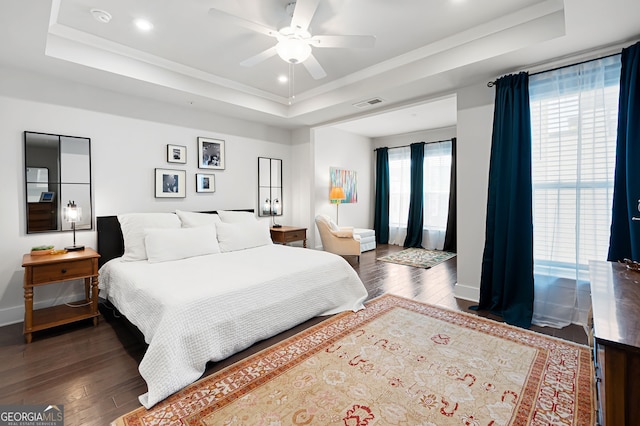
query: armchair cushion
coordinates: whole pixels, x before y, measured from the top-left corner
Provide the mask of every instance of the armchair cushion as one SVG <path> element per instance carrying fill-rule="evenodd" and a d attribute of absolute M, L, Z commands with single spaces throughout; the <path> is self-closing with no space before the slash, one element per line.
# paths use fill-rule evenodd
<path fill-rule="evenodd" d="M 330 230 L 331 234 L 339 238 L 352 238 L 354 237 L 353 232 L 353 230 L 340 230 L 338 231 Z"/>

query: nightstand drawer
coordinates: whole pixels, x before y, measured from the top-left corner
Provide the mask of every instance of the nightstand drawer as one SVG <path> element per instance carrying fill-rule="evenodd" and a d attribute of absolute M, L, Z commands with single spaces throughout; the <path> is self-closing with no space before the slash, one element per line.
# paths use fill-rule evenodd
<path fill-rule="evenodd" d="M 306 237 L 306 232 L 304 231 L 296 231 L 292 232 L 288 232 L 284 234 L 284 238 L 286 242 L 291 242 L 305 239 Z"/>
<path fill-rule="evenodd" d="M 84 259 L 84 260 L 61 262 L 50 264 L 45 264 L 32 267 L 32 284 L 41 284 L 56 281 L 71 280 L 71 279 L 88 277 L 94 275 L 93 263 L 92 259 Z"/>

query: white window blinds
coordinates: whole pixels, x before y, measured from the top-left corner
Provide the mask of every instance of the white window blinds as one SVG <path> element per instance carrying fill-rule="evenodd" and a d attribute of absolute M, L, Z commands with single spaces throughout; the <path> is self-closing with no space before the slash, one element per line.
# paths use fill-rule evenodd
<path fill-rule="evenodd" d="M 552 305 L 560 303 L 559 292 L 568 296 L 550 317 L 553 324 L 558 317 L 564 317 L 559 326 L 567 325 L 572 320 L 577 323 L 573 310 L 576 299 L 581 297 L 575 287 L 588 280 L 588 260 L 593 259 L 606 259 L 608 249 L 613 189 L 620 66 L 620 57 L 617 55 L 536 75 L 530 77 L 530 98 L 532 133 L 532 170 L 534 238 L 534 270 L 536 285 L 536 305 L 534 309 L 534 323 L 536 323 L 536 311 L 545 300 Z M 544 283 L 563 287 L 562 291 L 547 288 L 542 292 Z M 573 283 L 573 292 L 567 290 L 567 282 Z"/>

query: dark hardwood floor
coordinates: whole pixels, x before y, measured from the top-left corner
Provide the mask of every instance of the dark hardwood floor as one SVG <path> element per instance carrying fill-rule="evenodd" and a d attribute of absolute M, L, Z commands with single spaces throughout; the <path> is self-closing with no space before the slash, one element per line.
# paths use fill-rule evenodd
<path fill-rule="evenodd" d="M 0 328 L 0 404 L 64 404 L 65 425 L 107 425 L 117 417 L 140 406 L 137 397 L 146 391 L 146 386 L 137 369 L 146 347 L 139 333 L 127 322 L 114 316 L 107 306 L 101 305 L 102 314 L 98 327 L 91 326 L 91 320 L 34 333 L 32 344 L 25 344 L 22 332 L 22 323 Z M 474 303 L 454 298 L 453 291 L 457 278 L 457 263 L 455 257 L 430 269 L 423 269 L 377 261 L 376 258 L 401 249 L 401 247 L 382 245 L 377 250 L 363 253 L 358 264 L 355 258 L 346 258 L 358 273 L 368 290 L 370 299 L 389 293 L 448 308 L 472 313 L 499 320 L 491 314 L 467 310 Z M 205 376 L 321 321 L 324 318 L 315 318 L 281 334 L 261 342 L 223 361 L 209 364 Z M 560 330 L 533 326 L 535 331 L 584 344 L 587 340 L 584 330 L 576 325 Z"/>

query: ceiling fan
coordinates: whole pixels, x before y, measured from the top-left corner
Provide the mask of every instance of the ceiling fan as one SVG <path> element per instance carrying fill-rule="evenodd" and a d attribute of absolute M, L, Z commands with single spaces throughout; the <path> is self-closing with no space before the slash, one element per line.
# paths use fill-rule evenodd
<path fill-rule="evenodd" d="M 241 62 L 240 65 L 247 67 L 253 66 L 273 56 L 278 55 L 285 61 L 294 64 L 302 63 L 313 78 L 317 80 L 327 76 L 325 71 L 312 53 L 312 47 L 323 48 L 372 48 L 375 44 L 375 37 L 364 35 L 311 35 L 309 26 L 320 0 L 298 0 L 287 4 L 286 10 L 291 19 L 290 24 L 284 24 L 281 28 L 275 29 L 250 21 L 215 8 L 209 10 L 210 15 L 223 18 L 227 21 L 251 30 L 277 39 L 276 45 L 253 56 Z"/>

